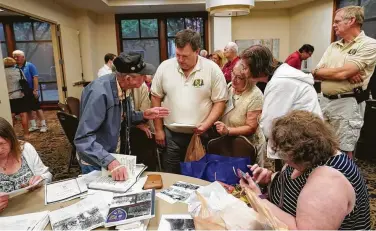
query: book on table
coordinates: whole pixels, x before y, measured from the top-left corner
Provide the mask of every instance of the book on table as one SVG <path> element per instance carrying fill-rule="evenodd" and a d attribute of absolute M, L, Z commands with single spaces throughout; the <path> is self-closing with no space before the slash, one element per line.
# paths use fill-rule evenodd
<path fill-rule="evenodd" d="M 148 167 L 143 164 L 136 164 L 136 156 L 116 154 L 112 154 L 120 163 L 120 164 L 125 166 L 127 170 L 128 175 L 128 179 L 124 181 L 116 181 L 111 178 L 110 172 L 103 168 L 102 169 L 102 176 L 98 178 L 89 184 L 88 187 L 91 189 L 110 191 L 120 193 L 124 193 L 128 191 L 137 181 L 142 174 Z"/>
<path fill-rule="evenodd" d="M 88 190 L 84 177 L 78 177 L 76 178 L 72 178 L 64 180 L 48 183 L 45 186 L 45 205 L 53 203 L 68 201 L 66 200 L 71 200 L 79 197 L 85 194 Z"/>
<path fill-rule="evenodd" d="M 105 223 L 105 227 L 109 227 L 122 225 L 132 223 L 138 221 L 146 220 L 155 217 L 155 190 L 153 189 L 138 192 L 132 193 L 117 197 L 113 198 Z"/>
<path fill-rule="evenodd" d="M 4 217 L 0 217 L 0 224 L 1 230 L 26 230 L 30 231 L 37 230 L 44 230 L 45 228 L 49 222 L 49 211 L 44 211 L 42 212 L 32 213 L 13 216 Z"/>

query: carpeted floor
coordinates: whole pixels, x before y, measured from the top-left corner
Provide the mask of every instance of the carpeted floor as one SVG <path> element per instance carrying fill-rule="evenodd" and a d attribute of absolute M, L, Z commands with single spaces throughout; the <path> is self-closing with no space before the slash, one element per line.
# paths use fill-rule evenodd
<path fill-rule="evenodd" d="M 66 137 L 56 117 L 56 111 L 46 111 L 45 114 L 49 130 L 47 133 L 33 132 L 28 140 L 36 149 L 41 157 L 42 160 L 46 166 L 50 167 L 50 170 L 54 177 L 53 178 L 54 181 L 77 176 L 81 173 L 78 167 L 71 168 L 69 173 L 68 170 L 68 166 L 71 150 L 71 146 Z M 359 160 L 356 160 L 357 164 L 360 168 L 366 180 L 369 189 L 371 209 L 372 229 L 376 228 L 376 160 L 371 162 Z M 19 120 L 15 127 L 17 135 L 21 137 L 23 135 L 22 128 Z"/>

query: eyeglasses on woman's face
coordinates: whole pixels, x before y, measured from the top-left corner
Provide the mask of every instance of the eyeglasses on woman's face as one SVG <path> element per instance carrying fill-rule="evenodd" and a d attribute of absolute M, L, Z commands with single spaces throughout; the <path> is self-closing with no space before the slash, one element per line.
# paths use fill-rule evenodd
<path fill-rule="evenodd" d="M 246 80 L 245 79 L 244 75 L 243 77 L 241 73 L 236 73 L 233 71 L 232 70 L 231 75 L 233 82 L 235 80 L 242 81 Z"/>

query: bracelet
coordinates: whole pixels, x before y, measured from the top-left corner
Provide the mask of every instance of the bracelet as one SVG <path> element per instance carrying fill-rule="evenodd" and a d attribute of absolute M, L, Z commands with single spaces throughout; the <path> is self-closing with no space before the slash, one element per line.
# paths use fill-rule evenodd
<path fill-rule="evenodd" d="M 229 136 L 230 130 L 230 129 L 231 128 L 227 127 L 228 132 L 227 132 L 226 136 Z"/>
<path fill-rule="evenodd" d="M 127 167 L 124 165 L 120 165 L 114 168 L 114 169 L 110 171 L 112 173 L 118 169 L 123 167 Z"/>

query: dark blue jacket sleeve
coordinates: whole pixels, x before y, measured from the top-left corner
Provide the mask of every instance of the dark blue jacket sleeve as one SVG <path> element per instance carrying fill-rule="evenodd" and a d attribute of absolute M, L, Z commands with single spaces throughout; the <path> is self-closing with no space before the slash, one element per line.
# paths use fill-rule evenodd
<path fill-rule="evenodd" d="M 145 122 L 143 112 L 141 111 L 132 111 L 132 125 L 137 125 L 141 123 Z"/>
<path fill-rule="evenodd" d="M 115 158 L 105 150 L 101 144 L 97 142 L 96 137 L 96 132 L 100 127 L 105 119 L 107 106 L 106 103 L 106 96 L 103 94 L 97 93 L 93 90 L 90 90 L 86 95 L 84 92 L 82 99 L 82 103 L 80 119 L 74 142 L 76 147 L 77 151 L 87 156 L 99 165 L 103 167 L 107 167 Z"/>

